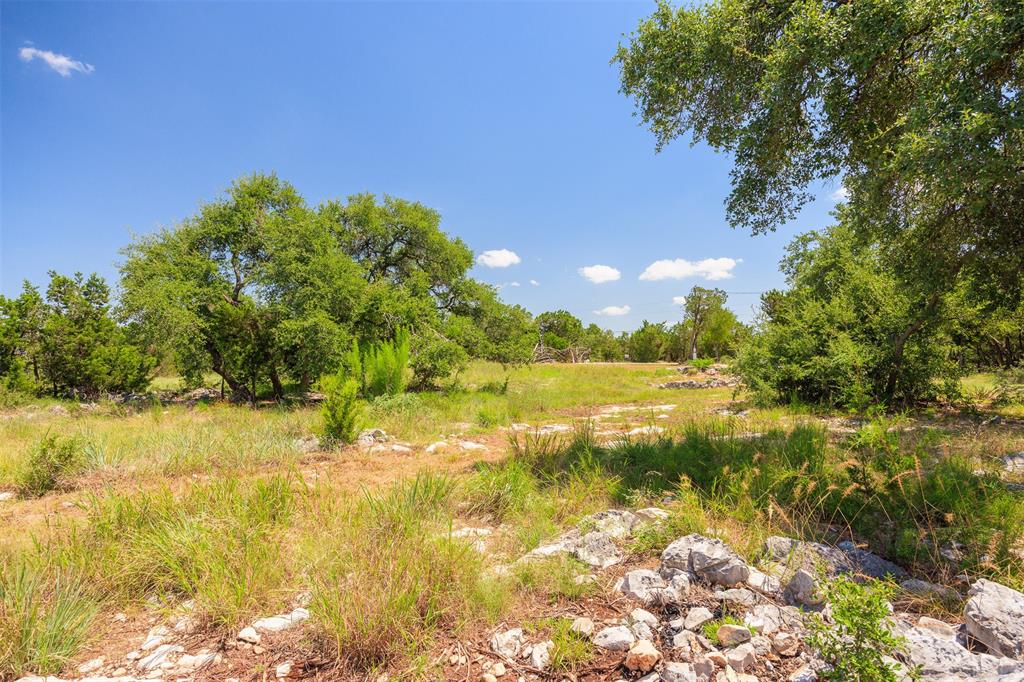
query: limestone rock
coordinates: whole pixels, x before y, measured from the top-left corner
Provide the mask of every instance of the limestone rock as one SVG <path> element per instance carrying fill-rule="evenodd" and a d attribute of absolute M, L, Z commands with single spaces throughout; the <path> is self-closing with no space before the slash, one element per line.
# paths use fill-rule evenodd
<path fill-rule="evenodd" d="M 683 622 L 683 627 L 687 630 L 696 631 L 700 628 L 707 622 L 714 619 L 714 615 L 711 611 L 704 607 L 696 607 L 689 610 Z"/>
<path fill-rule="evenodd" d="M 1010 453 L 1001 457 L 1000 460 L 1005 471 L 1012 473 L 1024 473 L 1024 451 L 1019 452 Z"/>
<path fill-rule="evenodd" d="M 800 641 L 797 637 L 792 634 L 785 632 L 778 632 L 772 639 L 772 648 L 779 656 L 786 657 L 791 657 L 799 653 Z"/>
<path fill-rule="evenodd" d="M 750 640 L 751 634 L 748 628 L 742 625 L 724 624 L 717 629 L 717 638 L 722 645 L 727 647 L 737 645 Z"/>
<path fill-rule="evenodd" d="M 535 644 L 532 648 L 530 657 L 531 665 L 538 670 L 545 670 L 551 664 L 551 650 L 555 644 L 549 640 Z"/>
<path fill-rule="evenodd" d="M 734 647 L 725 653 L 728 664 L 735 671 L 741 673 L 754 666 L 756 662 L 756 656 L 754 647 L 751 643 L 747 642 Z"/>
<path fill-rule="evenodd" d="M 586 637 L 590 637 L 593 634 L 595 626 L 592 619 L 584 617 L 575 618 L 571 626 L 571 630 L 576 633 Z"/>
<path fill-rule="evenodd" d="M 604 628 L 595 635 L 593 642 L 596 646 L 613 651 L 626 651 L 635 643 L 636 639 L 629 627 L 621 626 L 612 626 Z"/>
<path fill-rule="evenodd" d="M 252 627 L 246 627 L 240 631 L 237 637 L 238 640 L 252 644 L 258 644 L 260 640 L 260 634 Z"/>
<path fill-rule="evenodd" d="M 660 673 L 660 678 L 665 682 L 702 682 L 698 676 L 692 664 L 685 662 L 666 662 Z M 703 680 L 707 680 L 706 676 Z"/>
<path fill-rule="evenodd" d="M 626 538 L 641 521 L 639 516 L 629 511 L 623 510 L 606 510 L 588 516 L 581 520 L 581 525 L 591 525 L 595 529 L 606 533 L 613 538 Z"/>
<path fill-rule="evenodd" d="M 1024 680 L 1024 662 L 1008 658 L 1000 658 L 986 654 L 977 654 L 970 651 L 957 642 L 937 635 L 928 629 L 900 624 L 898 633 L 904 637 L 907 643 L 907 654 L 911 664 L 921 666 L 923 680 L 999 680 L 1003 682 Z"/>
<path fill-rule="evenodd" d="M 520 628 L 515 628 L 502 632 L 495 633 L 490 640 L 491 649 L 497 654 L 511 658 L 519 657 L 525 641 L 524 631 Z"/>
<path fill-rule="evenodd" d="M 675 540 L 662 553 L 662 569 L 676 569 L 689 572 L 712 583 L 729 587 L 745 582 L 749 575 L 749 569 L 745 562 L 730 548 L 722 541 L 695 534 L 691 534 Z"/>
<path fill-rule="evenodd" d="M 980 578 L 972 586 L 969 592 L 970 597 L 965 605 L 964 616 L 968 633 L 981 642 L 994 654 L 1024 660 L 1024 594 L 1000 584 Z"/>
<path fill-rule="evenodd" d="M 645 673 L 651 671 L 660 660 L 662 655 L 649 640 L 640 640 L 631 646 L 625 660 L 625 667 L 631 671 Z"/>
<path fill-rule="evenodd" d="M 676 603 L 682 600 L 689 588 L 689 583 L 685 576 L 674 576 L 668 581 L 658 573 L 648 569 L 639 569 L 626 573 L 618 584 L 618 588 L 622 593 L 635 599 L 648 606 L 659 606 Z"/>

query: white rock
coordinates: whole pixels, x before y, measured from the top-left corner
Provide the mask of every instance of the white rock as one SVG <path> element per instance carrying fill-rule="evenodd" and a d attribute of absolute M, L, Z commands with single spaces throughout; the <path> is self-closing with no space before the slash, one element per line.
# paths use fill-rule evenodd
<path fill-rule="evenodd" d="M 535 669 L 544 670 L 550 665 L 551 659 L 551 650 L 555 644 L 549 640 L 533 645 L 530 657 L 531 664 Z"/>
<path fill-rule="evenodd" d="M 584 517 L 580 523 L 585 526 L 592 525 L 594 529 L 605 532 L 613 538 L 626 538 L 641 521 L 640 517 L 626 510 L 607 510 Z"/>
<path fill-rule="evenodd" d="M 482 444 L 469 441 L 460 441 L 459 445 L 463 450 L 468 451 L 479 451 L 486 450 L 486 446 Z"/>
<path fill-rule="evenodd" d="M 1010 473 L 1020 473 L 1024 472 L 1024 451 L 1020 451 L 1022 452 L 1010 453 L 1001 457 L 1000 460 L 1004 469 L 1005 470 Z"/>
<path fill-rule="evenodd" d="M 276 666 L 275 671 L 275 676 L 279 679 L 287 678 L 291 672 L 293 665 L 292 661 L 286 661 Z"/>
<path fill-rule="evenodd" d="M 252 627 L 245 627 L 237 635 L 238 640 L 252 644 L 258 644 L 260 640 L 260 634 Z"/>
<path fill-rule="evenodd" d="M 0 491 L 0 502 L 4 502 L 14 500 L 16 496 L 15 492 L 7 491 Z"/>
<path fill-rule="evenodd" d="M 490 671 L 496 678 L 500 678 L 506 674 L 506 668 L 503 662 L 497 661 L 491 666 Z"/>
<path fill-rule="evenodd" d="M 588 637 L 593 634 L 595 627 L 593 620 L 585 617 L 576 617 L 571 626 L 572 631 L 583 636 Z"/>
<path fill-rule="evenodd" d="M 815 682 L 819 679 L 813 668 L 809 665 L 805 665 L 792 673 L 788 678 L 788 682 Z"/>
<path fill-rule="evenodd" d="M 660 679 L 664 682 L 700 682 L 692 664 L 687 662 L 666 662 L 660 673 Z"/>
<path fill-rule="evenodd" d="M 149 655 L 139 660 L 137 666 L 140 671 L 145 672 L 157 669 L 165 663 L 170 655 L 182 651 L 182 647 L 169 644 L 161 644 L 154 649 Z"/>
<path fill-rule="evenodd" d="M 425 449 L 425 453 L 432 454 L 438 450 L 446 448 L 448 445 L 448 443 L 444 441 L 440 441 L 429 444 Z"/>
<path fill-rule="evenodd" d="M 781 656 L 786 657 L 791 657 L 796 655 L 799 651 L 800 641 L 797 637 L 790 633 L 784 632 L 780 632 L 775 634 L 772 640 L 772 649 Z"/>
<path fill-rule="evenodd" d="M 500 655 L 510 658 L 518 657 L 521 653 L 525 642 L 525 637 L 522 628 L 515 628 L 502 632 L 495 633 L 492 637 L 490 643 L 492 650 Z"/>
<path fill-rule="evenodd" d="M 970 597 L 965 605 L 964 616 L 969 634 L 984 644 L 993 654 L 1024 660 L 1024 594 L 995 582 L 979 578 L 972 586 L 969 592 Z"/>
<path fill-rule="evenodd" d="M 303 608 L 297 608 L 288 614 L 282 614 L 256 620 L 251 627 L 258 632 L 279 632 L 288 629 L 297 625 L 309 618 L 309 613 L 307 609 Z"/>
<path fill-rule="evenodd" d="M 630 629 L 624 626 L 611 626 L 603 629 L 595 635 L 593 642 L 596 646 L 613 651 L 627 651 L 636 640 L 635 636 Z"/>
<path fill-rule="evenodd" d="M 694 607 L 689 610 L 683 622 L 683 627 L 687 630 L 696 631 L 700 628 L 707 622 L 714 619 L 714 615 L 711 611 L 704 607 Z"/>
<path fill-rule="evenodd" d="M 82 664 L 78 667 L 78 671 L 83 674 L 88 674 L 96 671 L 103 667 L 106 661 L 105 656 L 100 656 L 90 660 Z"/>
<path fill-rule="evenodd" d="M 676 569 L 689 572 L 712 583 L 730 587 L 746 581 L 749 576 L 749 569 L 745 562 L 730 548 L 722 541 L 695 534 L 691 534 L 675 540 L 662 553 L 662 569 Z"/>
<path fill-rule="evenodd" d="M 957 632 L 954 627 L 942 621 L 927 616 L 923 616 L 918 620 L 917 627 L 928 630 L 937 636 L 952 640 L 957 639 Z"/>

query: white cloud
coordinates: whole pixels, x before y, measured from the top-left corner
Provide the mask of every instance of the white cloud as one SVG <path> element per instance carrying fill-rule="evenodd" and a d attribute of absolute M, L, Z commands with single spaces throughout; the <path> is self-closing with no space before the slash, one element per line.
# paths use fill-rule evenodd
<path fill-rule="evenodd" d="M 672 300 L 674 304 L 679 305 L 685 305 L 687 297 L 685 296 L 675 296 Z"/>
<path fill-rule="evenodd" d="M 712 281 L 732 278 L 732 269 L 743 260 L 723 257 L 721 258 L 711 258 L 693 262 L 683 259 L 670 260 L 666 259 L 656 261 L 647 267 L 638 279 L 642 280 L 655 281 L 669 279 L 682 279 L 690 277 L 700 277 Z"/>
<path fill-rule="evenodd" d="M 619 270 L 610 266 L 597 264 L 595 265 L 583 267 L 578 270 L 579 274 L 589 281 L 595 284 L 599 284 L 619 280 L 622 275 Z"/>
<path fill-rule="evenodd" d="M 540 285 L 538 281 L 534 279 L 530 279 L 529 282 L 532 286 L 538 286 Z"/>
<path fill-rule="evenodd" d="M 51 51 L 38 49 L 32 46 L 24 46 L 19 51 L 19 56 L 23 61 L 28 62 L 39 59 L 52 69 L 62 76 L 67 77 L 71 76 L 73 71 L 87 74 L 94 72 L 94 65 L 75 60 L 66 55 L 55 53 Z"/>
<path fill-rule="evenodd" d="M 593 311 L 595 315 L 608 316 L 620 316 L 628 314 L 631 309 L 629 305 L 622 306 L 608 306 L 598 310 Z"/>
<path fill-rule="evenodd" d="M 843 202 L 847 201 L 850 197 L 850 192 L 845 186 L 841 186 L 833 192 L 829 197 L 835 202 Z"/>
<path fill-rule="evenodd" d="M 487 267 L 496 268 L 502 268 L 517 264 L 521 262 L 521 258 L 513 251 L 506 249 L 498 249 L 496 250 L 488 250 L 481 253 L 477 258 L 477 262 Z"/>
<path fill-rule="evenodd" d="M 508 284 L 509 287 L 519 287 L 521 286 L 519 282 L 517 281 L 513 281 Z"/>

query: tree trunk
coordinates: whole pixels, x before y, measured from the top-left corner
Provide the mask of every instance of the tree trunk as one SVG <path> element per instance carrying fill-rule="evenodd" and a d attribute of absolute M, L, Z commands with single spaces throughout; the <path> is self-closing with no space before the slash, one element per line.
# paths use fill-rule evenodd
<path fill-rule="evenodd" d="M 891 402 L 895 392 L 903 362 L 905 346 L 910 337 L 918 331 L 932 314 L 937 306 L 941 294 L 937 291 L 931 295 L 920 316 L 915 319 L 897 338 L 894 344 L 893 364 L 890 368 L 885 387 L 884 395 L 887 402 Z"/>
<path fill-rule="evenodd" d="M 269 374 L 273 389 L 275 400 L 282 401 L 284 397 L 284 393 L 282 383 L 275 365 L 271 364 L 269 370 Z"/>
<path fill-rule="evenodd" d="M 207 348 L 212 360 L 213 367 L 213 371 L 221 377 L 222 381 L 226 382 L 231 389 L 233 396 L 252 403 L 253 397 L 243 383 L 239 381 L 226 369 L 224 359 L 219 350 L 210 343 Z"/>

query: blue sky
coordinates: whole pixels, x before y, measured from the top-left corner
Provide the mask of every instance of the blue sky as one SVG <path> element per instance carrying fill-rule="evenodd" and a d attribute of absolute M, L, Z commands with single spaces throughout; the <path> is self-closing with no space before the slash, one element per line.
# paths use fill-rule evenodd
<path fill-rule="evenodd" d="M 98 272 L 114 280 L 119 249 L 135 234 L 178 222 L 227 187 L 234 177 L 255 171 L 277 171 L 313 203 L 362 191 L 388 193 L 422 202 L 442 212 L 444 228 L 482 255 L 472 275 L 502 287 L 503 298 L 537 313 L 558 307 L 614 330 L 635 328 L 642 319 L 676 321 L 680 315 L 675 299 L 697 283 L 752 293 L 783 284 L 776 265 L 792 235 L 827 224 L 835 186 L 821 188 L 821 198 L 777 234 L 757 238 L 726 225 L 723 201 L 729 190 L 730 158 L 682 141 L 655 155 L 653 136 L 632 116 L 633 104 L 618 92 L 617 68 L 609 63 L 619 41 L 654 7 L 653 3 L 114 3 L 3 2 L 0 6 L 2 97 L 2 207 L 0 211 L 0 292 L 16 294 L 24 278 L 41 283 L 47 270 Z M 731 295 L 730 306 L 748 320 L 757 295 Z"/>

